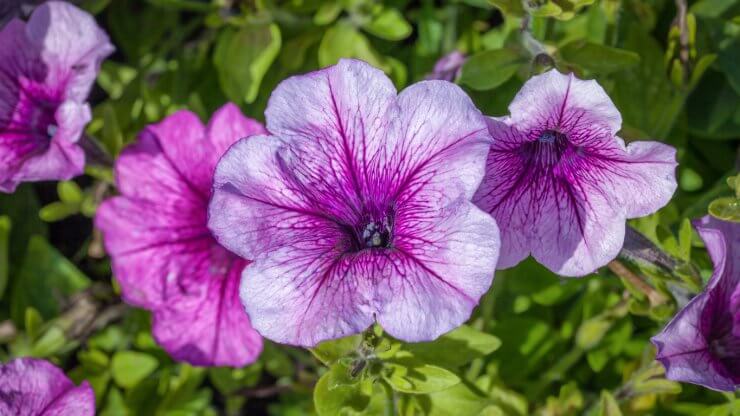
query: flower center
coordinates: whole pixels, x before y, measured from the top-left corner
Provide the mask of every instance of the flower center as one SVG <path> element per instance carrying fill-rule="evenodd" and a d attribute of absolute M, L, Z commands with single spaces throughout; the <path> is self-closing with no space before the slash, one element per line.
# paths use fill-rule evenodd
<path fill-rule="evenodd" d="M 386 248 L 390 246 L 391 231 L 387 221 L 379 222 L 374 221 L 365 225 L 361 235 L 361 243 L 364 248 Z"/>

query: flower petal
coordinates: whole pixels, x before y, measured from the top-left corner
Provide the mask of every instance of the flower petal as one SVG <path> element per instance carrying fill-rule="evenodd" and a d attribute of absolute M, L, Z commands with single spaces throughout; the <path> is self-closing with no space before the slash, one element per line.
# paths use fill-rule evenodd
<path fill-rule="evenodd" d="M 232 258 L 227 264 L 214 271 L 217 266 L 211 265 L 210 273 L 197 275 L 198 283 L 190 285 L 193 291 L 174 293 L 163 307 L 155 312 L 153 324 L 153 333 L 156 340 L 177 360 L 203 366 L 225 366 L 240 367 L 254 362 L 262 349 L 262 340 L 252 327 L 249 319 L 239 299 L 239 282 L 245 265 L 244 261 Z M 223 254 L 230 257 L 228 253 Z"/>
<path fill-rule="evenodd" d="M 410 342 L 429 341 L 459 326 L 467 320 L 480 298 L 490 287 L 496 267 L 500 245 L 498 229 L 493 218 L 464 199 L 460 199 L 435 215 L 420 216 L 418 209 L 398 212 L 394 244 L 387 258 L 390 267 L 384 268 L 396 271 L 385 278 L 379 280 L 376 297 L 379 301 L 378 321 L 387 332 L 395 337 Z"/>
<path fill-rule="evenodd" d="M 590 132 L 589 136 L 600 136 L 609 141 L 621 128 L 622 119 L 620 114 L 602 87 L 595 80 L 579 80 L 573 74 L 565 75 L 554 69 L 543 74 L 535 76 L 528 80 L 517 94 L 509 107 L 513 123 L 521 131 L 543 131 L 549 129 L 560 129 L 564 131 L 582 130 Z M 604 134 L 593 134 L 602 130 Z M 572 137 L 574 141 L 578 137 Z"/>
<path fill-rule="evenodd" d="M 51 1 L 43 4 L 35 9 L 26 27 L 26 32 L 29 39 L 41 52 L 43 60 L 48 67 L 46 81 L 48 85 L 66 84 L 66 100 L 85 101 L 98 72 L 103 59 L 112 53 L 114 49 L 105 33 L 97 24 L 91 15 L 66 2 Z"/>
<path fill-rule="evenodd" d="M 256 135 L 265 134 L 267 130 L 258 122 L 243 115 L 238 106 L 232 103 L 227 103 L 216 111 L 212 116 L 206 128 L 206 135 L 209 139 L 213 147 L 212 155 L 216 156 L 212 161 L 211 169 L 214 169 L 218 160 L 234 143 L 243 138 Z"/>
<path fill-rule="evenodd" d="M 79 387 L 75 386 L 60 369 L 44 360 L 29 358 L 17 358 L 5 364 L 0 364 L 0 414 L 5 415 L 30 416 L 73 415 L 86 416 L 92 416 L 95 412 L 95 399 L 94 392 L 87 382 L 83 382 Z"/>

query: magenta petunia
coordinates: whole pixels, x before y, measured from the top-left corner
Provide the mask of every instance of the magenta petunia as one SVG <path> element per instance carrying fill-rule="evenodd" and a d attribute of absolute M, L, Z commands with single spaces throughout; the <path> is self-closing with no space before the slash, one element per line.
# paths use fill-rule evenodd
<path fill-rule="evenodd" d="M 255 261 L 245 269 L 240 295 L 256 329 L 264 336 L 279 342 L 305 346 L 362 331 L 377 320 L 389 334 L 407 341 L 431 340 L 463 323 L 492 282 L 500 243 L 495 221 L 469 201 L 483 177 L 490 139 L 482 115 L 459 87 L 444 81 L 420 81 L 399 94 L 384 73 L 359 60 L 341 60 L 337 65 L 283 81 L 274 91 L 266 109 L 267 128 L 273 136 L 258 136 L 236 143 L 218 163 L 208 222 L 219 242 L 235 253 Z"/>
<path fill-rule="evenodd" d="M 0 363 L 0 415 L 27 416 L 63 416 L 67 415 L 82 416 L 93 416 L 95 412 L 95 396 L 93 390 L 86 381 L 77 386 L 72 383 L 60 369 L 44 360 L 29 358 L 17 358 L 5 364 Z"/>
<path fill-rule="evenodd" d="M 176 112 L 158 124 L 148 126 L 140 135 L 137 142 L 123 151 L 116 163 L 116 179 L 120 195 L 105 201 L 97 211 L 95 224 L 103 231 L 105 245 L 112 259 L 114 273 L 121 286 L 123 299 L 127 302 L 153 311 L 153 333 L 155 338 L 174 358 L 197 365 L 216 365 L 239 366 L 254 362 L 263 347 L 261 337 L 254 331 L 239 299 L 239 287 L 242 271 L 248 262 L 227 251 L 216 242 L 207 227 L 207 210 L 216 162 L 229 146 L 239 139 L 264 132 L 264 128 L 256 121 L 244 117 L 235 105 L 227 104 L 214 114 L 208 125 L 204 126 L 195 114 L 187 111 Z"/>
<path fill-rule="evenodd" d="M 740 223 L 725 222 L 708 216 L 695 222 L 695 227 L 703 240 L 714 265 L 714 271 L 707 286 L 703 292 L 691 300 L 671 321 L 660 334 L 651 339 L 657 350 L 656 358 L 666 367 L 666 377 L 675 380 L 697 384 L 720 391 L 734 391 L 740 387 Z"/>
<path fill-rule="evenodd" d="M 12 192 L 20 182 L 71 178 L 83 172 L 85 155 L 77 142 L 91 117 L 90 107 L 86 102 L 88 93 L 96 77 L 101 61 L 114 50 L 107 36 L 97 25 L 92 16 L 68 3 L 51 1 L 36 8 L 27 24 L 17 19 L 12 20 L 0 32 L 0 192 Z"/>
<path fill-rule="evenodd" d="M 552 70 L 528 80 L 509 106 L 510 116 L 488 119 L 488 128 L 494 140 L 488 157 L 486 178 L 473 199 L 480 207 L 494 216 L 501 230 L 502 250 L 498 269 L 512 267 L 531 254 L 539 262 L 558 274 L 569 276 L 581 276 L 592 272 L 615 258 L 623 244 L 626 219 L 648 215 L 666 204 L 676 189 L 675 170 L 675 148 L 651 140 L 627 144 L 615 134 L 621 129 L 621 115 L 603 89 L 594 80 L 586 81 Z"/>
<path fill-rule="evenodd" d="M 439 80 L 454 81 L 460 74 L 462 67 L 466 60 L 466 56 L 461 52 L 456 50 L 444 56 L 436 62 L 432 72 L 427 77 L 427 79 L 434 80 Z"/>

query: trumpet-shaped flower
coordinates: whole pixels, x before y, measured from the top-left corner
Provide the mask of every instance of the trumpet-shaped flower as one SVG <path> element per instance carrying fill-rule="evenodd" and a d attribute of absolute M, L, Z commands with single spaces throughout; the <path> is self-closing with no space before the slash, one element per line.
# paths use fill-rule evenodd
<path fill-rule="evenodd" d="M 5 364 L 0 364 L 0 415 L 27 416 L 53 416 L 60 415 L 93 416 L 95 412 L 95 396 L 93 390 L 86 381 L 79 386 L 75 386 L 60 369 L 44 360 L 28 358 L 17 358 Z"/>
<path fill-rule="evenodd" d="M 27 24 L 15 18 L 0 31 L 0 191 L 11 193 L 20 182 L 70 178 L 82 173 L 84 165 L 84 152 L 77 143 L 91 115 L 86 99 L 102 60 L 114 50 L 107 36 L 97 25 L 92 16 L 67 3 L 61 2 L 48 2 L 36 8 Z"/>
<path fill-rule="evenodd" d="M 217 165 L 208 223 L 217 239 L 231 251 L 255 261 L 245 269 L 240 295 L 256 329 L 264 336 L 279 342 L 308 346 L 361 331 L 377 320 L 390 335 L 409 341 L 430 340 L 462 324 L 491 284 L 500 243 L 495 221 L 469 201 L 483 177 L 490 139 L 482 115 L 459 87 L 444 81 L 423 81 L 398 93 L 384 73 L 359 60 L 341 60 L 337 65 L 283 81 L 273 93 L 266 111 L 267 129 L 273 136 L 258 136 L 236 143 Z"/>
<path fill-rule="evenodd" d="M 647 215 L 667 204 L 676 188 L 675 173 L 675 149 L 657 142 L 643 141 L 626 144 L 616 135 L 621 127 L 621 115 L 601 87 L 594 81 L 586 81 L 552 70 L 528 80 L 509 106 L 510 115 L 502 118 L 489 118 L 488 125 L 493 140 L 488 159 L 486 176 L 474 199 L 480 207 L 494 216 L 501 230 L 502 250 L 498 268 L 508 268 L 517 264 L 531 253 L 537 261 L 560 275 L 577 276 L 589 274 L 616 257 L 624 241 L 626 219 Z"/>
<path fill-rule="evenodd" d="M 215 167 L 218 159 L 232 143 L 241 138 L 265 131 L 260 124 L 244 117 L 236 106 L 228 104 L 216 112 L 205 128 L 194 113 L 181 111 L 170 116 L 158 124 L 149 126 L 141 133 L 137 142 L 123 151 L 116 164 L 116 180 L 121 195 L 105 201 L 97 211 L 96 224 L 103 232 L 106 247 L 112 258 L 114 273 L 121 286 L 124 301 L 153 311 L 153 333 L 155 338 L 174 358 L 197 365 L 217 365 L 240 366 L 253 362 L 261 351 L 262 340 L 254 330 L 239 300 L 239 285 L 242 271 L 248 262 L 229 252 L 218 244 L 207 228 L 207 208 Z"/>
<path fill-rule="evenodd" d="M 656 358 L 666 367 L 666 376 L 671 379 L 697 384 L 716 390 L 727 391 L 734 391 L 740 387 L 740 224 L 721 221 L 708 216 L 695 222 L 695 226 L 703 240 L 714 265 L 714 271 L 707 286 L 703 292 L 691 300 L 652 341 L 658 349 Z"/>

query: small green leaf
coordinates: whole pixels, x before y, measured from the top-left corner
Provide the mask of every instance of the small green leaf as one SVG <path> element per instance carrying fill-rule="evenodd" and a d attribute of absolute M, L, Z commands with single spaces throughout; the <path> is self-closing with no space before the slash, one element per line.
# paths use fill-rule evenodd
<path fill-rule="evenodd" d="M 412 27 L 399 11 L 394 8 L 383 8 L 380 12 L 373 16 L 363 27 L 366 31 L 380 38 L 392 41 L 398 41 L 406 38 L 412 33 Z"/>
<path fill-rule="evenodd" d="M 125 388 L 130 388 L 135 386 L 157 369 L 158 363 L 157 359 L 148 354 L 132 351 L 122 351 L 114 354 L 112 361 L 111 370 L 113 378 L 118 385 Z"/>
<path fill-rule="evenodd" d="M 83 192 L 80 188 L 75 182 L 71 181 L 62 181 L 57 184 L 57 192 L 60 199 L 64 203 L 73 205 L 76 204 L 81 204 L 84 196 Z"/>
<path fill-rule="evenodd" d="M 64 202 L 57 201 L 49 204 L 43 207 L 39 212 L 39 216 L 43 221 L 48 222 L 53 222 L 60 221 L 72 215 L 76 214 L 79 210 L 77 206 L 64 203 Z"/>
<path fill-rule="evenodd" d="M 281 45 L 281 34 L 278 24 L 248 24 L 238 31 L 224 30 L 217 42 L 214 54 L 214 63 L 216 67 L 223 92 L 233 101 L 252 103 L 257 97 L 262 80 L 280 51 Z"/>
<path fill-rule="evenodd" d="M 680 383 L 662 378 L 653 378 L 643 381 L 639 381 L 634 384 L 633 389 L 635 392 L 643 395 L 652 394 L 678 394 L 682 391 Z"/>
<path fill-rule="evenodd" d="M 330 380 L 331 376 L 328 371 L 318 381 L 314 389 L 313 395 L 315 408 L 319 416 L 334 416 L 343 414 L 343 409 L 347 408 L 359 412 L 365 409 L 370 402 L 370 398 L 363 390 L 362 383 L 347 385 L 340 385 L 330 389 Z"/>
<path fill-rule="evenodd" d="M 26 329 L 27 335 L 31 340 L 35 340 L 38 335 L 39 335 L 41 327 L 43 324 L 43 319 L 39 312 L 33 307 L 29 307 L 25 309 L 24 324 L 24 328 Z"/>
<path fill-rule="evenodd" d="M 336 64 L 342 58 L 357 58 L 365 61 L 372 65 L 380 68 L 387 72 L 389 68 L 384 63 L 382 59 L 372 47 L 370 43 L 364 35 L 356 30 L 348 21 L 340 20 L 325 32 L 318 49 L 318 58 L 320 67 L 325 67 Z"/>
<path fill-rule="evenodd" d="M 449 388 L 441 391 L 431 393 L 428 395 L 431 406 L 428 416 L 476 415 L 490 404 L 491 400 L 479 394 L 473 390 L 465 383 L 459 383 Z"/>
<path fill-rule="evenodd" d="M 719 198 L 713 201 L 709 204 L 708 210 L 711 215 L 719 219 L 727 221 L 740 222 L 740 199 L 733 197 L 722 197 L 724 198 Z"/>
<path fill-rule="evenodd" d="M 523 16 L 525 13 L 522 0 L 487 0 L 497 8 L 500 9 L 502 13 L 508 16 Z"/>
<path fill-rule="evenodd" d="M 467 60 L 463 66 L 460 78 L 460 82 L 477 90 L 489 90 L 497 87 L 509 80 L 526 61 L 525 59 L 516 52 L 509 49 L 496 49 L 482 52 L 472 56 Z"/>
<path fill-rule="evenodd" d="M 357 350 L 362 339 L 362 335 L 353 335 L 346 337 L 322 342 L 310 350 L 314 356 L 324 364 L 329 365 Z"/>
<path fill-rule="evenodd" d="M 103 351 L 96 349 L 92 349 L 88 350 L 80 351 L 77 355 L 79 361 L 86 370 L 94 373 L 98 373 L 106 370 L 110 363 L 109 357 Z"/>
<path fill-rule="evenodd" d="M 67 340 L 63 330 L 57 326 L 52 326 L 47 330 L 45 331 L 33 345 L 31 349 L 31 355 L 37 357 L 47 357 L 55 355 L 59 351 L 66 345 Z"/>
<path fill-rule="evenodd" d="M 343 8 L 341 2 L 337 0 L 323 1 L 314 15 L 313 20 L 314 24 L 319 25 L 326 25 L 332 23 L 341 13 Z"/>
<path fill-rule="evenodd" d="M 580 348 L 589 349 L 594 347 L 599 344 L 604 336 L 611 327 L 612 323 L 610 320 L 601 316 L 597 316 L 583 322 L 579 328 L 576 335 L 576 343 Z"/>
<path fill-rule="evenodd" d="M 615 399 L 612 394 L 607 391 L 602 391 L 597 413 L 596 414 L 600 416 L 622 416 L 622 413 Z"/>
<path fill-rule="evenodd" d="M 414 343 L 404 344 L 403 349 L 412 353 L 416 359 L 443 367 L 452 368 L 461 366 L 477 358 L 483 357 L 491 353 L 500 347 L 501 342 L 497 337 L 477 330 L 467 325 L 463 325 L 431 342 Z M 454 350 L 454 354 L 449 353 Z"/>
<path fill-rule="evenodd" d="M 559 52 L 562 58 L 566 61 L 577 65 L 582 68 L 598 74 L 605 74 L 630 68 L 636 65 L 640 62 L 640 56 L 634 52 L 582 40 L 578 40 L 569 43 L 561 48 Z"/>
<path fill-rule="evenodd" d="M 384 363 L 384 372 L 388 372 L 391 374 L 384 374 L 384 378 L 392 386 L 394 390 L 406 393 L 421 394 L 439 391 L 446 389 L 460 383 L 460 379 L 457 375 L 446 369 L 432 365 L 424 364 L 412 359 L 398 359 L 396 360 L 388 361 Z"/>

